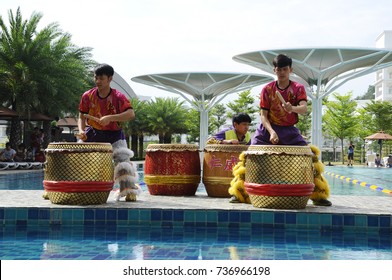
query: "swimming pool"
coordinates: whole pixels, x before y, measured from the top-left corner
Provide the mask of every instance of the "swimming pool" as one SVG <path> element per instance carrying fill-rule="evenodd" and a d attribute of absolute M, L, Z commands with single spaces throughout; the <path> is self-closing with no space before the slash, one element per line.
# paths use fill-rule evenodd
<path fill-rule="evenodd" d="M 392 196 L 392 169 L 388 168 L 381 168 L 363 167 L 357 166 L 353 167 L 339 166 L 325 166 L 325 176 L 329 183 L 331 191 L 331 194 L 337 195 L 376 196 Z"/>
<path fill-rule="evenodd" d="M 251 230 L 238 230 L 195 228 L 169 228 L 117 227 L 112 228 L 88 227 L 75 227 L 71 228 L 59 227 L 47 227 L 7 228 L 3 227 L 0 231 L 0 242 L 1 246 L 0 259 L 5 260 L 35 260 L 39 259 L 74 260 L 128 260 L 132 259 L 147 260 L 228 260 L 232 259 L 247 260 L 384 260 L 392 260 L 392 243 L 390 234 L 329 232 L 269 229 Z"/>
<path fill-rule="evenodd" d="M 325 168 L 325 177 L 328 181 L 332 195 L 343 195 L 366 196 L 385 196 L 392 195 L 391 193 L 382 192 L 382 190 L 392 190 L 392 169 L 386 168 L 351 167 L 333 166 L 331 167 L 327 166 Z M 43 171 L 32 171 L 34 172 L 22 173 L 16 173 L 0 174 L 0 190 L 43 190 Z M 143 172 L 139 172 L 139 180 L 143 189 L 146 191 L 146 187 L 143 181 Z M 206 193 L 204 186 L 201 183 L 197 191 L 200 193 Z M 369 185 L 361 186 L 360 182 L 365 182 Z M 376 186 L 379 188 L 371 188 L 371 186 Z M 347 178 L 352 179 L 351 181 L 347 181 Z"/>

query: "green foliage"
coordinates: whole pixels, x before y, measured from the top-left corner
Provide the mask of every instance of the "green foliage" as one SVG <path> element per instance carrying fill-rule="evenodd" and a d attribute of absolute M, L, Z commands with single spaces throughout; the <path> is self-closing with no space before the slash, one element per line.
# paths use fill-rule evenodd
<path fill-rule="evenodd" d="M 254 105 L 255 101 L 255 98 L 251 96 L 251 90 L 247 90 L 240 93 L 237 99 L 236 99 L 232 102 L 227 103 L 227 107 L 231 110 L 227 114 L 228 119 L 232 119 L 234 115 L 238 114 L 239 113 L 247 113 L 253 119 L 255 118 L 254 114 L 259 112 L 260 111 L 258 107 Z"/>
<path fill-rule="evenodd" d="M 179 101 L 179 98 L 156 98 L 155 100 L 148 103 L 147 109 L 148 113 L 146 119 L 151 130 L 155 134 L 159 134 L 159 143 L 171 143 L 171 138 L 173 134 L 182 133 L 187 133 L 188 131 L 185 124 L 188 110 L 184 105 L 184 101 Z"/>
<path fill-rule="evenodd" d="M 366 128 L 373 133 L 380 131 L 384 131 L 388 133 L 392 133 L 392 103 L 385 101 L 377 101 L 372 100 L 370 104 L 367 105 L 364 109 L 367 114 L 369 121 Z"/>
<path fill-rule="evenodd" d="M 71 43 L 71 34 L 62 32 L 56 23 L 50 24 L 38 31 L 38 25 L 42 17 L 41 13 L 32 13 L 30 20 L 24 20 L 19 7 L 14 15 L 11 9 L 8 13 L 9 27 L 0 15 L 0 104 L 7 106 L 20 113 L 28 115 L 32 112 L 42 113 L 52 117 L 61 115 L 65 113 L 77 114 L 81 94 L 91 85 L 91 70 L 93 63 L 91 59 L 90 48 L 80 48 Z M 20 123 L 14 119 L 11 123 L 11 130 L 10 141 L 15 146 L 20 139 L 19 131 Z"/>
<path fill-rule="evenodd" d="M 355 115 L 356 106 L 356 102 L 351 99 L 352 95 L 350 92 L 345 95 L 340 95 L 336 93 L 333 93 L 333 97 L 337 100 L 335 101 L 330 101 L 326 103 L 327 109 L 323 117 L 324 122 L 324 126 L 323 130 L 331 136 L 337 138 L 341 140 L 342 156 L 344 152 L 343 147 L 343 143 L 344 139 L 351 139 L 356 136 L 355 134 L 357 130 L 358 125 L 358 121 Z M 342 163 L 344 163 L 344 156 L 342 159 Z"/>
<path fill-rule="evenodd" d="M 311 134 L 311 119 L 312 105 L 311 101 L 308 101 L 307 104 L 308 109 L 306 114 L 300 115 L 301 114 L 298 115 L 299 119 L 298 124 L 297 122 L 296 126 L 301 132 L 301 134 L 309 139 Z"/>
<path fill-rule="evenodd" d="M 226 111 L 226 107 L 222 104 L 216 104 L 211 110 L 209 115 L 210 117 L 210 122 L 212 126 L 212 129 L 216 131 L 217 133 L 221 128 L 221 126 L 225 124 L 227 120 Z"/>
<path fill-rule="evenodd" d="M 375 86 L 369 85 L 367 92 L 362 95 L 363 96 L 358 96 L 358 97 L 354 99 L 356 100 L 367 100 L 374 99 L 375 97 Z"/>

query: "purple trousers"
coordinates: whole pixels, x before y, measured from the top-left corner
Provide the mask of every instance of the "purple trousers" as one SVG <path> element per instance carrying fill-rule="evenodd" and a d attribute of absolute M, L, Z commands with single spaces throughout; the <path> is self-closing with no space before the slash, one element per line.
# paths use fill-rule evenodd
<path fill-rule="evenodd" d="M 308 144 L 301 135 L 299 129 L 294 126 L 281 126 L 270 124 L 275 131 L 279 137 L 279 141 L 276 145 L 286 145 L 301 146 L 305 146 Z M 273 145 L 270 141 L 270 134 L 264 127 L 260 122 L 260 124 L 251 140 L 251 145 Z"/>

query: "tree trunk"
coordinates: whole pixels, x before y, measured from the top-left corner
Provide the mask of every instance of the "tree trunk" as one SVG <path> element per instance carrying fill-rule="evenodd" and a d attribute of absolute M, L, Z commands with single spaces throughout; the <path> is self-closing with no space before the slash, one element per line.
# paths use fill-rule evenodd
<path fill-rule="evenodd" d="M 341 151 L 342 163 L 344 166 L 344 152 L 343 139 L 341 139 Z"/>
<path fill-rule="evenodd" d="M 16 149 L 19 143 L 21 143 L 22 137 L 22 128 L 21 121 L 17 118 L 13 118 L 11 121 L 9 140 L 10 143 L 12 148 Z"/>
<path fill-rule="evenodd" d="M 44 132 L 43 147 L 41 148 L 46 149 L 51 139 L 51 128 L 50 121 L 43 121 L 43 130 Z"/>
<path fill-rule="evenodd" d="M 164 143 L 169 144 L 171 143 L 171 138 L 172 134 L 166 133 L 164 136 Z"/>
<path fill-rule="evenodd" d="M 144 157 L 144 136 L 142 132 L 140 135 L 139 133 L 138 145 L 139 143 L 138 153 L 137 155 L 139 159 L 145 158 Z"/>
<path fill-rule="evenodd" d="M 134 155 L 137 155 L 138 139 L 138 138 L 137 134 L 131 134 L 131 149 L 134 153 Z"/>

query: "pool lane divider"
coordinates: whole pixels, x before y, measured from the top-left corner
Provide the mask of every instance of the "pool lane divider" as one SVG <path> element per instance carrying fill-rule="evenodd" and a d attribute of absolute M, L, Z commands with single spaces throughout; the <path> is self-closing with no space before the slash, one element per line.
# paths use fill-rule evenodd
<path fill-rule="evenodd" d="M 332 172 L 326 172 L 324 173 L 330 176 L 339 179 L 347 181 L 345 182 L 350 182 L 354 184 L 360 185 L 360 186 L 368 188 L 372 190 L 379 191 L 383 192 L 384 193 L 392 195 L 392 190 L 385 189 L 375 185 L 362 181 L 337 174 L 335 174 Z"/>

